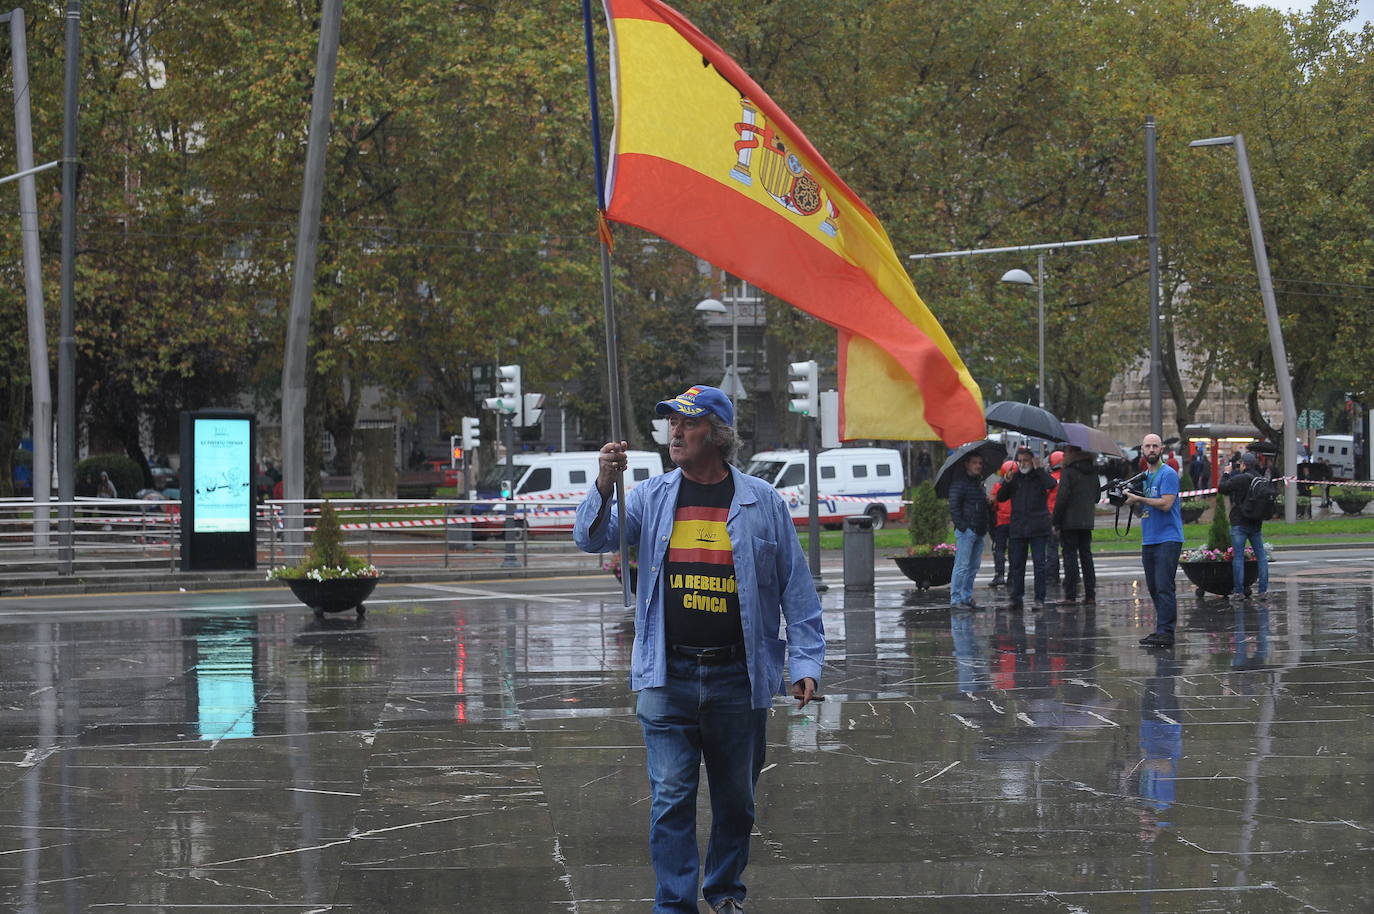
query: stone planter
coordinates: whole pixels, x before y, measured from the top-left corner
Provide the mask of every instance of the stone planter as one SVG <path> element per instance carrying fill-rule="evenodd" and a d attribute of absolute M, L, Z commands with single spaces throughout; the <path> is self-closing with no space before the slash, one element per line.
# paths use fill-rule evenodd
<path fill-rule="evenodd" d="M 1191 583 L 1195 586 L 1197 595 L 1201 597 L 1206 593 L 1223 596 L 1231 594 L 1233 589 L 1233 570 L 1231 561 L 1182 561 L 1180 566 Z M 1244 586 L 1247 593 L 1258 578 L 1258 560 L 1249 558 L 1244 564 Z"/>
<path fill-rule="evenodd" d="M 324 614 L 354 610 L 360 619 L 365 613 L 364 602 L 377 586 L 378 578 L 374 577 L 358 578 L 341 578 L 319 581 L 308 579 L 285 579 L 287 584 L 298 600 L 313 610 L 316 618 L 322 618 Z"/>
<path fill-rule="evenodd" d="M 1344 514 L 1355 515 L 1362 514 L 1368 502 L 1362 499 L 1342 498 L 1335 498 L 1336 503 Z"/>
<path fill-rule="evenodd" d="M 924 590 L 949 584 L 952 578 L 955 559 L 954 555 L 942 556 L 894 556 L 893 560 L 904 575 L 916 583 L 918 589 Z"/>
<path fill-rule="evenodd" d="M 1198 507 L 1183 505 L 1180 509 L 1182 523 L 1189 524 L 1197 522 L 1205 512 L 1207 510 L 1206 506 Z"/>

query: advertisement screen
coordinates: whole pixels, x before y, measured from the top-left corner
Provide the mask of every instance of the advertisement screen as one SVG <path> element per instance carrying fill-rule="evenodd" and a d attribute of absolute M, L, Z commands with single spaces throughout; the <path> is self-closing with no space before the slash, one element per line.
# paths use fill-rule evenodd
<path fill-rule="evenodd" d="M 246 419 L 197 418 L 193 422 L 195 466 L 194 471 L 195 496 L 194 533 L 242 533 L 251 531 L 252 505 L 252 479 L 251 422 Z"/>

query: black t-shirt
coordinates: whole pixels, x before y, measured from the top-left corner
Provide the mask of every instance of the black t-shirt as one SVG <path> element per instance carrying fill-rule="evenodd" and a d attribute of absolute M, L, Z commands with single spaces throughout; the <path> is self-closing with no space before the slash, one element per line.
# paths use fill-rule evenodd
<path fill-rule="evenodd" d="M 732 547 L 726 528 L 726 521 L 734 491 L 733 476 L 727 476 L 722 482 L 710 485 L 697 484 L 685 478 L 681 480 L 674 522 L 665 564 L 665 627 L 667 643 L 700 647 L 713 647 L 737 644 L 743 640 Z"/>

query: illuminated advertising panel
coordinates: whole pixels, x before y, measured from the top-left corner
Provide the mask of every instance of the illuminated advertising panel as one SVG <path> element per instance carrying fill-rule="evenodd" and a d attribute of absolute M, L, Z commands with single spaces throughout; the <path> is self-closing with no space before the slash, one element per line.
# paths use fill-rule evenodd
<path fill-rule="evenodd" d="M 244 419 L 195 417 L 193 425 L 195 467 L 193 476 L 196 505 L 193 524 L 193 533 L 241 533 L 250 531 L 253 506 L 252 476 L 251 421 Z"/>
<path fill-rule="evenodd" d="M 254 488 L 256 449 L 255 415 L 242 411 L 208 409 L 181 413 L 181 546 L 182 570 L 250 570 L 256 567 L 255 495 Z"/>

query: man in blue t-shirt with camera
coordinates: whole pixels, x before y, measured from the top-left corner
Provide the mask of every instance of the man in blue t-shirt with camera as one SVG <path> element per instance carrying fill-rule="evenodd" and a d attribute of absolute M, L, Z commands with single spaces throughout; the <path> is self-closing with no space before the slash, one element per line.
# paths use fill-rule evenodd
<path fill-rule="evenodd" d="M 1165 648 L 1174 646 L 1177 615 L 1175 580 L 1183 542 L 1183 528 L 1179 501 L 1180 483 L 1178 472 L 1162 461 L 1163 444 L 1159 435 L 1151 433 L 1142 438 L 1141 455 L 1146 464 L 1144 494 L 1128 493 L 1125 502 L 1133 507 L 1139 506 L 1141 512 L 1142 560 L 1146 582 L 1156 612 L 1156 630 L 1139 641 L 1143 646 Z"/>

